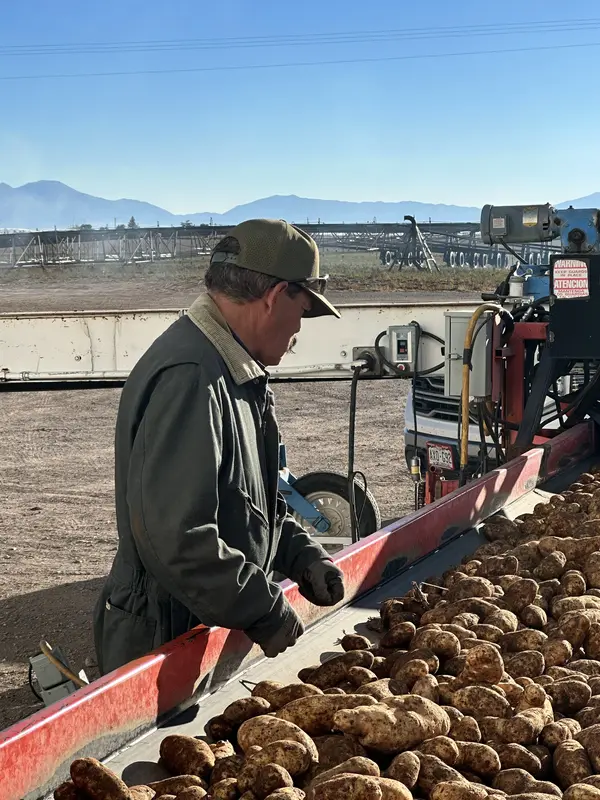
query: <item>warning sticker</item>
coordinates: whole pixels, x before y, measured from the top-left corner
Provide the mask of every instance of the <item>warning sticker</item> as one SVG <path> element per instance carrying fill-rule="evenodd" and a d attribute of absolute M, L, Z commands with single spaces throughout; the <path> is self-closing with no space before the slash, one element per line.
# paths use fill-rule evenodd
<path fill-rule="evenodd" d="M 564 259 L 555 261 L 553 271 L 553 292 L 556 299 L 575 298 L 589 297 L 589 285 L 588 266 L 586 262 L 578 259 Z"/>
<path fill-rule="evenodd" d="M 523 211 L 523 215 L 522 219 L 524 227 L 535 227 L 538 223 L 538 211 L 537 207 L 533 207 L 529 208 L 525 208 Z"/>

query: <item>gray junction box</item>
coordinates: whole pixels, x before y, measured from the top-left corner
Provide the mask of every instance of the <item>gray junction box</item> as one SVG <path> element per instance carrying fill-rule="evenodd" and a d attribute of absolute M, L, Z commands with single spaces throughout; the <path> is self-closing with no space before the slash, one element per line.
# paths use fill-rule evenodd
<path fill-rule="evenodd" d="M 462 378 L 463 356 L 465 337 L 472 313 L 465 311 L 451 311 L 445 313 L 444 394 L 449 397 L 460 397 L 462 392 Z M 474 331 L 475 338 L 472 353 L 472 367 L 470 377 L 470 397 L 487 397 L 491 392 L 491 356 L 493 325 L 493 316 L 491 312 L 485 312 L 476 323 Z"/>

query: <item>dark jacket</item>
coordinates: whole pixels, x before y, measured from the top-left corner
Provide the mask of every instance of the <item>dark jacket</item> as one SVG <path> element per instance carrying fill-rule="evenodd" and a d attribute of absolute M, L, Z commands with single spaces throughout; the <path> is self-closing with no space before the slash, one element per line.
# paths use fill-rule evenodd
<path fill-rule="evenodd" d="M 297 581 L 309 564 L 328 555 L 293 519 L 278 488 L 279 434 L 267 373 L 233 337 L 215 303 L 205 294 L 152 344 L 132 370 L 121 395 L 115 437 L 115 486 L 119 546 L 111 571 L 94 611 L 94 633 L 99 666 L 103 674 L 147 652 L 200 624 L 244 630 L 254 642 L 265 642 L 293 612 L 272 577 L 275 571 Z"/>

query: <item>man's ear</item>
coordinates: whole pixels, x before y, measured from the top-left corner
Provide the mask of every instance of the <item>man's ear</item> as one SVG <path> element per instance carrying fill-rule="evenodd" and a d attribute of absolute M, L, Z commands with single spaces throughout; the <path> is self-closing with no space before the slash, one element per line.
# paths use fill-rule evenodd
<path fill-rule="evenodd" d="M 287 282 L 281 281 L 267 291 L 263 298 L 265 302 L 268 312 L 272 311 L 282 294 L 286 292 L 289 285 Z"/>

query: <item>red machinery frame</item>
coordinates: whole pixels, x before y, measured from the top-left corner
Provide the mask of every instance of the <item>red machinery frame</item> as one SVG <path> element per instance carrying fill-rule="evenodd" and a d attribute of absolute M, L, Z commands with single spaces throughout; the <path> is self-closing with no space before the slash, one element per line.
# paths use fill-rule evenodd
<path fill-rule="evenodd" d="M 502 397 L 503 401 L 503 417 L 509 424 L 517 426 L 521 424 L 526 401 L 524 384 L 525 374 L 526 344 L 530 342 L 545 343 L 547 334 L 547 322 L 516 322 L 507 344 L 501 345 L 499 327 L 495 325 L 493 334 L 492 389 L 492 400 L 496 402 Z M 451 493 L 459 487 L 459 480 L 445 478 L 443 470 L 428 467 L 425 479 L 425 504 L 429 504 Z M 556 435 L 556 431 L 548 431 L 548 435 L 536 435 L 533 440 L 534 445 L 543 444 Z M 504 443 L 507 447 L 515 440 L 517 431 L 507 428 Z"/>
<path fill-rule="evenodd" d="M 107 675 L 63 700 L 0 732 L 0 800 L 33 800 L 50 791 L 67 776 L 70 762 L 80 754 L 102 759 L 163 719 L 195 701 L 200 690 L 213 690 L 243 667 L 261 657 L 242 633 L 220 629 L 197 628 L 156 651 Z M 400 520 L 341 552 L 335 560 L 344 572 L 347 591 L 344 603 L 348 603 L 480 522 L 504 506 L 530 492 L 543 480 L 595 452 L 595 428 L 591 422 L 582 424 L 559 436 L 543 447 L 534 449 L 431 505 Z M 314 607 L 300 595 L 296 585 L 288 581 L 284 585 L 285 595 L 306 623 L 311 624 L 330 614 L 333 610 Z"/>

